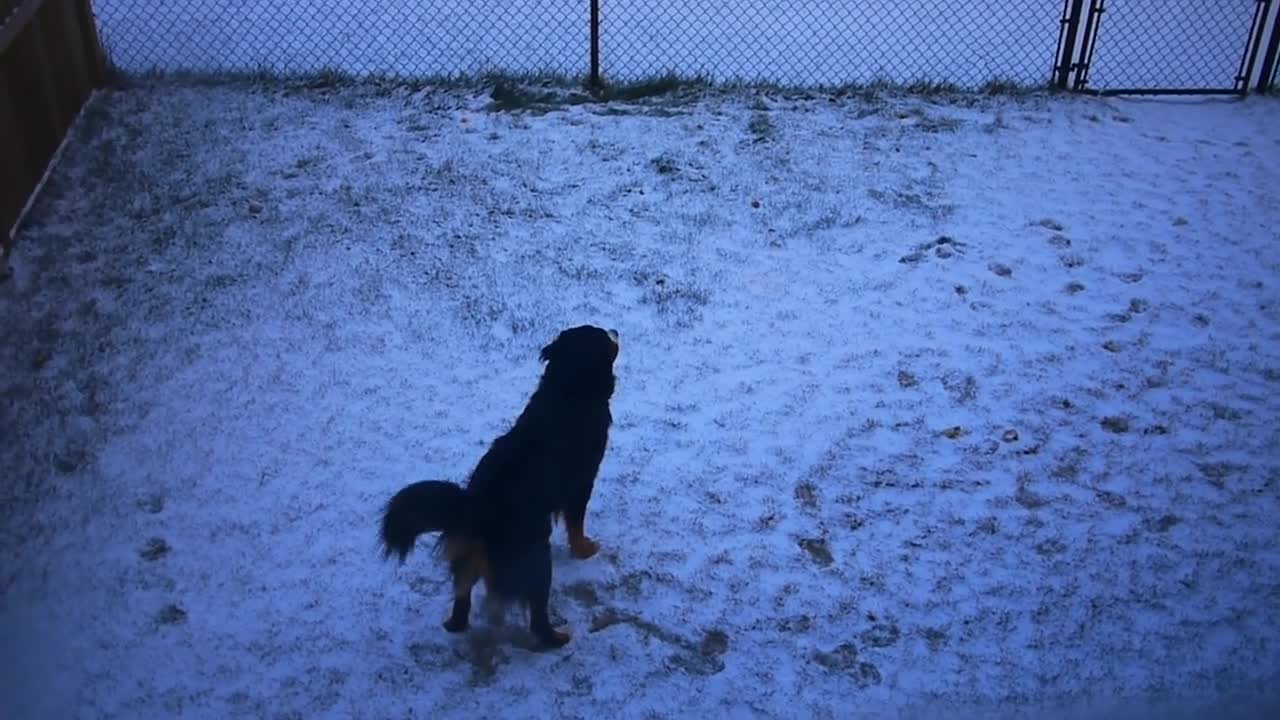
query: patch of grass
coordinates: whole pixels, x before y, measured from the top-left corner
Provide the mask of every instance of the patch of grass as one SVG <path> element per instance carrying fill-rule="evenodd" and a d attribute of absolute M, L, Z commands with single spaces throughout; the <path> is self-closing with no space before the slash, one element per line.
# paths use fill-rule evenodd
<path fill-rule="evenodd" d="M 794 497 L 800 504 L 804 508 L 811 511 L 817 510 L 819 506 L 819 498 L 817 486 L 813 483 L 809 481 L 803 481 L 796 486 L 794 493 Z"/>
<path fill-rule="evenodd" d="M 657 272 L 641 271 L 633 275 L 633 280 L 644 292 L 642 303 L 654 307 L 660 315 L 667 317 L 680 327 L 690 327 L 701 319 L 701 309 L 709 303 L 708 291 L 691 282 L 680 281 Z"/>
<path fill-rule="evenodd" d="M 336 89 L 355 84 L 361 81 L 360 77 L 347 72 L 332 68 L 323 68 L 317 71 L 303 75 L 296 81 L 298 85 L 310 89 Z M 256 77 L 261 81 L 265 79 L 260 70 Z"/>
<path fill-rule="evenodd" d="M 581 78 L 557 73 L 457 73 L 414 75 L 399 73 L 354 73 L 330 67 L 300 72 L 282 72 L 265 64 L 250 70 L 222 71 L 169 71 L 149 70 L 138 72 L 114 71 L 112 77 L 116 85 L 121 87 L 164 84 L 206 86 L 265 85 L 294 90 L 328 90 L 357 88 L 377 94 L 388 94 L 399 91 L 442 90 L 474 91 L 487 86 L 500 85 L 567 89 L 581 86 Z"/>
<path fill-rule="evenodd" d="M 811 234 L 834 228 L 850 228 L 859 224 L 864 220 L 860 214 L 850 218 L 846 216 L 843 208 L 829 207 L 810 220 L 802 223 L 801 228 L 804 233 Z"/>
<path fill-rule="evenodd" d="M 891 622 L 878 622 L 863 632 L 859 637 L 864 646 L 878 648 L 888 647 L 897 643 L 901 636 L 901 632 L 898 626 Z"/>
<path fill-rule="evenodd" d="M 830 651 L 815 651 L 811 656 L 811 660 L 829 672 L 847 674 L 853 677 L 859 686 L 864 688 L 879 684 L 882 680 L 881 674 L 874 664 L 859 661 L 856 647 L 851 643 L 844 643 L 837 646 Z"/>
<path fill-rule="evenodd" d="M 171 549 L 168 543 L 163 538 L 153 537 L 148 539 L 144 547 L 139 553 L 140 557 L 145 560 L 151 562 L 159 560 L 168 555 Z"/>
<path fill-rule="evenodd" d="M 595 90 L 595 96 L 600 100 L 606 102 L 613 101 L 630 102 L 670 95 L 682 90 L 708 87 L 712 84 L 709 79 L 701 76 L 682 77 L 672 72 L 619 85 L 604 84 Z"/>
<path fill-rule="evenodd" d="M 592 103 L 628 103 L 659 98 L 667 98 L 686 90 L 708 87 L 711 83 L 703 77 L 683 77 L 669 73 L 632 82 L 617 84 L 603 83 L 595 86 L 587 85 L 584 92 L 574 83 L 563 78 L 542 79 L 535 89 L 529 80 L 511 76 L 491 76 L 487 79 L 493 84 L 491 110 L 536 110 L 547 111 L 568 106 Z"/>
<path fill-rule="evenodd" d="M 971 374 L 956 371 L 952 371 L 945 374 L 941 380 L 943 386 L 954 402 L 961 405 L 969 403 L 976 399 L 978 392 L 978 384 L 976 378 Z"/>
<path fill-rule="evenodd" d="M 953 132 L 959 129 L 963 124 L 959 119 L 948 117 L 922 115 L 918 121 L 916 126 L 924 131 L 932 133 L 949 132 Z"/>
<path fill-rule="evenodd" d="M 672 175 L 679 172 L 679 167 L 674 158 L 667 154 L 663 154 L 653 159 L 651 162 L 656 172 L 661 175 Z"/>
<path fill-rule="evenodd" d="M 931 80 L 919 79 L 905 85 L 904 90 L 910 94 L 927 96 L 942 95 L 952 95 L 964 93 L 964 89 L 957 85 L 949 82 L 943 82 Z"/>
<path fill-rule="evenodd" d="M 544 109 L 553 106 L 575 104 L 585 101 L 587 97 L 581 94 L 566 94 L 555 89 L 549 84 L 544 84 L 538 88 L 506 78 L 495 78 L 490 94 L 491 104 L 488 109 L 503 112 Z"/>
<path fill-rule="evenodd" d="M 176 625 L 186 622 L 188 616 L 186 610 L 175 604 L 168 604 L 156 613 L 156 619 L 159 624 L 170 625 Z"/>
<path fill-rule="evenodd" d="M 994 78 L 985 83 L 981 88 L 981 93 L 988 95 L 1019 95 L 1044 89 L 1039 86 L 1029 86 L 1010 79 L 1000 78 Z"/>
<path fill-rule="evenodd" d="M 109 77 L 116 88 L 125 88 L 167 84 L 196 86 L 245 85 L 278 84 L 286 85 L 313 83 L 322 73 L 291 75 L 280 75 L 263 66 L 253 70 L 220 72 L 216 71 L 165 71 L 152 69 L 139 72 L 130 72 L 114 67 Z M 333 78 L 334 72 L 326 75 Z"/>
<path fill-rule="evenodd" d="M 845 99 L 856 99 L 865 103 L 876 103 L 880 101 L 882 93 L 889 88 L 884 84 L 843 84 L 827 88 L 826 92 L 833 101 Z"/>
<path fill-rule="evenodd" d="M 777 133 L 777 127 L 766 112 L 754 112 L 751 119 L 748 123 L 747 129 L 755 138 L 755 142 L 763 142 L 771 139 L 775 137 Z"/>
<path fill-rule="evenodd" d="M 1158 518 L 1153 518 L 1149 519 L 1143 523 L 1145 528 L 1151 532 L 1160 533 L 1165 533 L 1182 522 L 1176 515 L 1166 514 Z"/>
<path fill-rule="evenodd" d="M 797 541 L 798 546 L 809 555 L 816 564 L 822 567 L 830 566 L 834 562 L 834 558 L 825 539 L 819 538 L 802 538 Z"/>
<path fill-rule="evenodd" d="M 922 79 L 907 83 L 880 78 L 865 82 L 805 84 L 785 84 L 761 78 L 715 78 L 701 74 L 686 75 L 671 71 L 627 82 L 591 84 L 584 76 L 551 72 L 535 73 L 475 72 L 420 75 L 400 73 L 354 73 L 331 67 L 290 73 L 265 64 L 246 70 L 222 71 L 123 71 L 108 57 L 108 78 L 117 86 L 169 83 L 188 85 L 267 85 L 307 91 L 328 91 L 345 88 L 357 88 L 379 94 L 430 89 L 472 91 L 491 86 L 492 109 L 502 111 L 532 110 L 545 112 L 582 103 L 627 103 L 663 98 L 668 100 L 699 97 L 689 90 L 762 93 L 812 101 L 822 94 L 833 100 L 855 98 L 872 104 L 888 93 L 922 96 L 937 100 L 949 96 L 1029 94 L 1047 89 L 1043 86 L 1022 84 L 1007 78 L 994 78 L 981 85 L 965 86 L 950 82 Z"/>

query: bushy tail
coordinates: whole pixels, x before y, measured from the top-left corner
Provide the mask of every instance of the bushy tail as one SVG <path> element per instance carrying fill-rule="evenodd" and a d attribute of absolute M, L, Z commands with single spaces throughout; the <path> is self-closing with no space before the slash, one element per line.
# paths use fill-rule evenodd
<path fill-rule="evenodd" d="M 380 535 L 384 551 L 384 559 L 389 559 L 394 553 L 402 563 L 412 549 L 418 536 L 430 532 L 461 533 L 465 531 L 470 513 L 469 497 L 463 488 L 453 483 L 438 481 L 423 481 L 406 486 L 396 493 L 387 504 L 382 519 Z"/>

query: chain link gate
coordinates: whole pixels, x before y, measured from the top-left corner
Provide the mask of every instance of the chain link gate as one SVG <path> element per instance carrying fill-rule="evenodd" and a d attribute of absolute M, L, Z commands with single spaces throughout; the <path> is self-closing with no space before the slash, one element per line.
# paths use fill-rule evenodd
<path fill-rule="evenodd" d="M 1080 0 L 1068 0 L 1064 21 L 1079 25 L 1080 40 L 1077 46 L 1060 50 L 1057 81 L 1064 88 L 1067 72 L 1074 71 L 1073 89 L 1108 95 L 1131 94 L 1246 94 L 1256 76 L 1259 91 L 1270 85 L 1265 60 L 1260 74 L 1254 70 L 1268 34 L 1275 33 L 1274 0 Z M 1064 62 L 1062 52 L 1077 52 L 1075 63 Z"/>
<path fill-rule="evenodd" d="M 1259 70 L 1257 83 L 1255 89 L 1259 92 L 1267 92 L 1276 90 L 1277 78 L 1280 74 L 1280 2 L 1273 2 L 1274 7 L 1270 16 L 1269 39 L 1265 44 L 1265 48 Z M 1259 42 L 1258 47 L 1262 48 L 1263 44 Z"/>

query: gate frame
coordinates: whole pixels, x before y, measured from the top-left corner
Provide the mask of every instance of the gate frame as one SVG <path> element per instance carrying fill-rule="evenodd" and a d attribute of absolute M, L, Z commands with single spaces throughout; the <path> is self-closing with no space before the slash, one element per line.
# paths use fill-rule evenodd
<path fill-rule="evenodd" d="M 1102 18 L 1107 9 L 1105 0 L 1091 0 L 1077 62 L 1074 66 L 1075 75 L 1072 87 L 1074 91 L 1104 96 L 1123 95 L 1228 95 L 1243 96 L 1249 93 L 1249 86 L 1261 47 L 1273 0 L 1255 0 L 1255 9 L 1232 88 L 1186 88 L 1170 87 L 1093 89 L 1088 87 L 1089 75 L 1100 31 Z M 1276 59 L 1271 52 L 1280 41 L 1280 17 L 1273 25 L 1269 51 L 1263 65 L 1263 74 L 1259 81 L 1260 91 L 1265 80 L 1267 61 L 1274 63 Z"/>
<path fill-rule="evenodd" d="M 1264 93 L 1273 90 L 1277 81 L 1277 74 L 1280 69 L 1280 9 L 1277 9 L 1271 27 L 1270 39 L 1267 43 L 1267 48 L 1259 70 L 1258 80 L 1255 88 L 1257 92 Z M 1259 28 L 1260 33 L 1263 28 Z"/>
<path fill-rule="evenodd" d="M 1083 10 L 1084 0 L 1064 0 L 1063 15 L 1061 19 L 1057 51 L 1052 75 L 1053 81 L 1053 86 L 1060 90 L 1066 90 L 1070 79 L 1071 73 L 1078 70 L 1078 66 L 1074 61 Z"/>

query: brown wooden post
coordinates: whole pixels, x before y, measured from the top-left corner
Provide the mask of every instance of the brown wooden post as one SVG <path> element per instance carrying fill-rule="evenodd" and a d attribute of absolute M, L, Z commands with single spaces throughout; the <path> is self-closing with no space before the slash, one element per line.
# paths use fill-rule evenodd
<path fill-rule="evenodd" d="M 94 88 L 106 80 L 104 56 L 98 41 L 89 0 L 0 0 L 0 243 L 8 247 L 14 227 L 67 132 Z"/>
<path fill-rule="evenodd" d="M 90 0 L 76 0 L 77 16 L 81 34 L 81 40 L 89 70 L 90 86 L 94 88 L 102 87 L 107 82 L 108 66 L 97 29 L 95 18 Z"/>
<path fill-rule="evenodd" d="M 16 99 L 9 82 L 9 56 L 0 54 L 0 244 L 7 246 L 10 238 L 10 232 L 25 204 L 28 193 L 26 168 L 32 164 L 28 156 L 29 151 L 21 138 L 16 110 Z"/>

